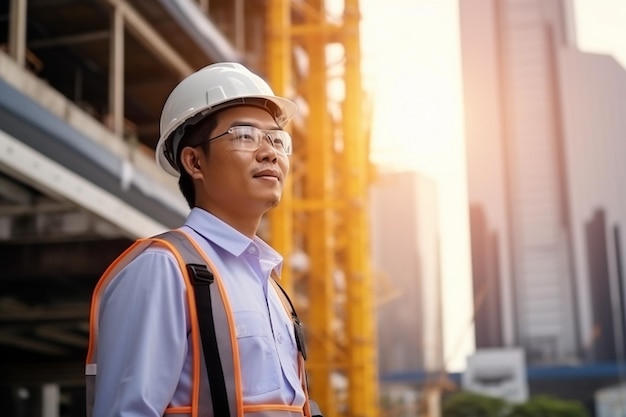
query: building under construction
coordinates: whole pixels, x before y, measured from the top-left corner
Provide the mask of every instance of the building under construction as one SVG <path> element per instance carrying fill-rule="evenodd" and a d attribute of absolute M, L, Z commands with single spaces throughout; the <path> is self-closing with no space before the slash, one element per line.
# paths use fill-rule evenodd
<path fill-rule="evenodd" d="M 339 10 L 327 8 L 324 0 L 11 0 L 0 3 L 0 258 L 3 266 L 0 282 L 0 393 L 4 414 L 19 417 L 72 417 L 84 415 L 84 364 L 88 335 L 89 302 L 93 286 L 108 264 L 137 237 L 148 236 L 181 225 L 188 210 L 173 178 L 159 171 L 153 161 L 161 107 L 172 88 L 189 73 L 217 61 L 243 62 L 265 77 L 277 93 L 297 102 L 301 113 L 291 125 L 294 147 L 291 178 L 279 208 L 269 214 L 261 235 L 286 257 L 283 280 L 308 328 L 310 392 L 327 416 L 377 416 L 377 376 L 367 209 L 369 174 L 368 108 L 360 77 L 359 0 L 344 0 Z"/>

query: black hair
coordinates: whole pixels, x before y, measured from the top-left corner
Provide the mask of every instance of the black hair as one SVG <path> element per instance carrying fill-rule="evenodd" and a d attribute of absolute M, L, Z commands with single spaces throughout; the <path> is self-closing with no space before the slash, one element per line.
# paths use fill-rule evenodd
<path fill-rule="evenodd" d="M 179 168 L 180 175 L 178 183 L 180 190 L 187 202 L 190 208 L 194 208 L 196 204 L 195 199 L 195 192 L 193 180 L 184 168 L 181 163 L 180 157 L 183 149 L 188 146 L 193 147 L 203 145 L 203 151 L 208 155 L 209 147 L 206 141 L 216 127 L 218 122 L 216 112 L 206 117 L 196 124 L 185 127 L 185 133 L 179 144 L 176 156 L 177 164 Z"/>

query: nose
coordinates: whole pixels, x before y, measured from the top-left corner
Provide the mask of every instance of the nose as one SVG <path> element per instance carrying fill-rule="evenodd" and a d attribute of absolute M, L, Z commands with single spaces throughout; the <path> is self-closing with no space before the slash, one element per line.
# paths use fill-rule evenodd
<path fill-rule="evenodd" d="M 268 132 L 263 134 L 263 139 L 269 143 L 272 148 L 274 147 L 274 142 L 272 137 L 270 133 Z"/>
<path fill-rule="evenodd" d="M 261 160 L 266 160 L 277 161 L 277 152 L 275 148 L 274 149 L 273 139 L 270 133 L 263 133 L 263 139 L 259 148 L 257 154 Z"/>

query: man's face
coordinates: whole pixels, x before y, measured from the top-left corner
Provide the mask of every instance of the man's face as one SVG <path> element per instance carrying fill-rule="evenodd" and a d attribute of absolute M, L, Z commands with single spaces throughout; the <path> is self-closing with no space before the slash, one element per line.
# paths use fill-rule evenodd
<path fill-rule="evenodd" d="M 259 217 L 271 208 L 277 205 L 281 198 L 284 182 L 289 170 L 289 157 L 278 151 L 267 141 L 263 141 L 257 150 L 241 150 L 233 148 L 230 134 L 226 134 L 222 138 L 212 141 L 207 152 L 200 150 L 199 159 L 202 185 L 196 189 L 196 199 L 197 205 L 225 220 L 240 217 Z M 262 129 L 279 129 L 270 113 L 258 107 L 246 106 L 237 106 L 221 111 L 217 116 L 217 126 L 210 135 L 214 137 L 223 133 L 233 126 L 252 126 Z"/>

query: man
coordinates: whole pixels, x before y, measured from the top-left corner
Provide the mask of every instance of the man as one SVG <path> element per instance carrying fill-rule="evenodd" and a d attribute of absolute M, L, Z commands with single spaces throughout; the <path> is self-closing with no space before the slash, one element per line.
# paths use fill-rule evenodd
<path fill-rule="evenodd" d="M 213 386 L 225 383 L 210 375 L 221 363 L 208 355 L 201 371 L 211 386 L 210 392 L 194 378 L 197 318 L 193 299 L 189 298 L 191 273 L 186 272 L 178 249 L 161 240 L 144 240 L 112 264 L 94 293 L 88 373 L 96 374 L 93 417 L 188 415 L 204 417 L 202 405 L 193 404 L 219 395 L 227 398 L 230 415 L 299 416 L 310 414 L 303 365 L 303 347 L 284 299 L 272 282 L 282 267 L 282 257 L 256 235 L 262 216 L 279 203 L 290 165 L 291 137 L 283 129 L 296 112 L 295 104 L 274 94 L 266 82 L 239 63 L 217 63 L 204 68 L 186 78 L 172 91 L 163 108 L 160 125 L 161 135 L 156 148 L 156 163 L 167 172 L 179 177 L 179 186 L 191 209 L 184 226 L 177 233 L 193 243 L 215 276 L 214 288 L 218 288 L 227 325 L 214 324 L 217 337 L 233 344 L 226 351 L 228 360 L 221 359 L 229 395 L 216 394 Z M 202 334 L 202 350 L 208 351 Z M 207 415 L 221 415 L 210 410 Z"/>

